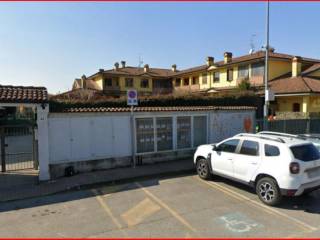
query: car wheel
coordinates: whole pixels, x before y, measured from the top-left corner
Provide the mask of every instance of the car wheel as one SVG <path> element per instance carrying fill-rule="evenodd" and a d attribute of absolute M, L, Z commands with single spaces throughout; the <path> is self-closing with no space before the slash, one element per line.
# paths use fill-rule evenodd
<path fill-rule="evenodd" d="M 280 192 L 279 188 L 276 181 L 273 179 L 269 177 L 264 177 L 259 180 L 256 185 L 256 192 L 262 202 L 268 205 L 273 206 L 274 206 L 280 203 L 282 196 Z"/>
<path fill-rule="evenodd" d="M 208 164 L 207 160 L 206 160 L 202 158 L 197 161 L 196 168 L 198 174 L 201 179 L 206 179 L 206 180 L 210 178 L 211 176 L 211 175 Z"/>

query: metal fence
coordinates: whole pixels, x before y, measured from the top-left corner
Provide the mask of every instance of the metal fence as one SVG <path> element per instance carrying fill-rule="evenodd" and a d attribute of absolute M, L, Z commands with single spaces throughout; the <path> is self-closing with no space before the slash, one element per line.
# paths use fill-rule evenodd
<path fill-rule="evenodd" d="M 35 140 L 34 128 L 33 125 L 15 125 L 9 126 L 0 126 L 0 140 L 1 146 L 0 150 L 1 156 L 1 162 L 0 171 L 2 172 L 36 168 L 38 167 L 37 154 L 37 143 Z"/>
<path fill-rule="evenodd" d="M 257 120 L 257 124 L 256 128 L 256 132 L 264 130 L 280 132 L 292 134 L 296 134 L 315 133 L 320 133 L 320 119 L 287 119 L 285 120 L 275 120 L 269 121 L 267 122 L 267 126 L 264 127 L 264 120 Z"/>

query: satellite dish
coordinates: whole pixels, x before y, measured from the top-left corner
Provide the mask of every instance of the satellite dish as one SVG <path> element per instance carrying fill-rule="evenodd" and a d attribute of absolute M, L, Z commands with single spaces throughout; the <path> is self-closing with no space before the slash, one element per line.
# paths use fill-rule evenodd
<path fill-rule="evenodd" d="M 254 53 L 254 49 L 252 47 L 249 51 L 249 55 L 250 54 Z"/>

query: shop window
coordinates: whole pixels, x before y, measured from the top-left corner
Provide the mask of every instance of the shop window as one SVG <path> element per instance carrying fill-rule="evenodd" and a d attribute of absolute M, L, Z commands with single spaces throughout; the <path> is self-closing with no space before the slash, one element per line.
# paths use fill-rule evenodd
<path fill-rule="evenodd" d="M 153 118 L 138 118 L 140 119 L 136 119 L 136 139 L 137 153 L 152 152 L 154 152 L 154 133 Z"/>
<path fill-rule="evenodd" d="M 177 147 L 178 149 L 191 148 L 191 117 L 177 117 Z"/>
<path fill-rule="evenodd" d="M 172 129 L 172 118 L 170 117 L 162 117 L 156 119 L 157 133 L 157 151 L 172 150 L 173 148 Z"/>
<path fill-rule="evenodd" d="M 193 122 L 193 132 L 194 146 L 196 147 L 202 144 L 206 144 L 207 142 L 207 117 L 205 116 L 195 116 Z"/>

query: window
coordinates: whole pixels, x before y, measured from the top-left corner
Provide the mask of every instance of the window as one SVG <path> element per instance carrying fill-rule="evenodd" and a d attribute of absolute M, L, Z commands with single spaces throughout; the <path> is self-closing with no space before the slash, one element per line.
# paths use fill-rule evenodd
<path fill-rule="evenodd" d="M 240 154 L 250 155 L 251 156 L 258 156 L 259 154 L 259 143 L 254 141 L 244 140 L 241 147 Z"/>
<path fill-rule="evenodd" d="M 264 62 L 257 62 L 259 63 L 255 63 L 251 64 L 251 76 L 263 76 L 264 74 Z"/>
<path fill-rule="evenodd" d="M 264 146 L 265 152 L 265 156 L 271 157 L 272 156 L 279 156 L 280 154 L 279 148 L 275 146 L 266 144 Z"/>
<path fill-rule="evenodd" d="M 189 78 L 184 78 L 183 81 L 184 85 L 189 85 Z"/>
<path fill-rule="evenodd" d="M 193 132 L 194 146 L 196 147 L 202 144 L 208 143 L 207 142 L 207 117 L 205 116 L 196 116 L 194 117 L 193 126 Z"/>
<path fill-rule="evenodd" d="M 181 87 L 181 79 L 179 78 L 178 77 L 175 81 L 175 86 L 179 87 L 180 85 Z"/>
<path fill-rule="evenodd" d="M 290 148 L 295 158 L 297 159 L 305 162 L 312 161 L 316 160 L 320 158 L 320 154 L 316 147 L 312 144 L 307 144 L 305 145 L 296 146 L 290 147 Z"/>
<path fill-rule="evenodd" d="M 300 112 L 300 104 L 298 103 L 294 103 L 293 106 L 293 112 Z"/>
<path fill-rule="evenodd" d="M 112 85 L 112 78 L 106 78 L 108 79 L 104 79 L 104 83 L 105 87 L 111 87 Z"/>
<path fill-rule="evenodd" d="M 227 81 L 233 81 L 233 69 L 228 69 L 227 72 Z"/>
<path fill-rule="evenodd" d="M 214 72 L 214 82 L 219 82 L 220 80 L 220 72 Z"/>
<path fill-rule="evenodd" d="M 194 85 L 199 84 L 199 80 L 198 77 L 193 77 L 192 80 L 192 84 Z"/>
<path fill-rule="evenodd" d="M 143 118 L 139 119 L 136 119 L 136 135 L 137 149 L 137 153 L 149 152 L 153 152 L 154 150 L 154 133 L 153 118 Z"/>
<path fill-rule="evenodd" d="M 239 140 L 237 139 L 231 139 L 233 140 L 229 140 L 223 143 L 218 146 L 218 151 L 233 153 L 235 152 L 238 144 L 239 144 Z"/>
<path fill-rule="evenodd" d="M 202 76 L 202 84 L 207 84 L 207 73 L 203 73 Z"/>
<path fill-rule="evenodd" d="M 149 79 L 142 79 L 141 82 L 140 86 L 142 87 L 140 88 L 148 88 L 149 86 Z"/>
<path fill-rule="evenodd" d="M 238 73 L 238 78 L 248 78 L 249 76 L 249 65 L 241 65 L 243 66 L 239 66 Z"/>
<path fill-rule="evenodd" d="M 173 148 L 172 129 L 172 118 L 170 117 L 161 117 L 163 118 L 158 118 L 156 119 L 157 133 L 157 150 L 159 151 L 170 150 Z"/>
<path fill-rule="evenodd" d="M 133 87 L 133 80 L 134 82 L 133 78 L 126 78 L 125 81 L 125 87 Z"/>
<path fill-rule="evenodd" d="M 177 117 L 177 148 L 179 149 L 190 148 L 191 146 L 191 117 Z"/>
<path fill-rule="evenodd" d="M 119 78 L 115 78 L 114 81 L 114 85 L 118 87 L 119 85 Z"/>

